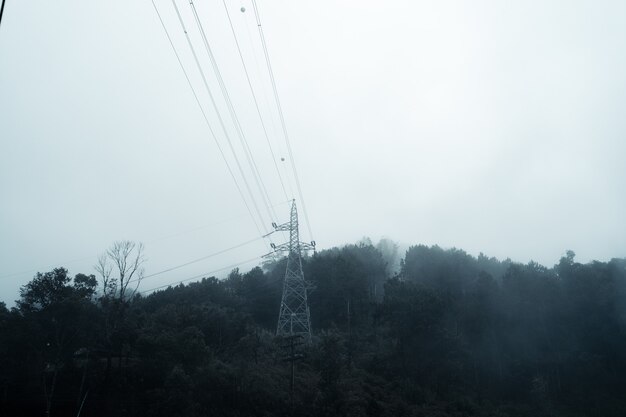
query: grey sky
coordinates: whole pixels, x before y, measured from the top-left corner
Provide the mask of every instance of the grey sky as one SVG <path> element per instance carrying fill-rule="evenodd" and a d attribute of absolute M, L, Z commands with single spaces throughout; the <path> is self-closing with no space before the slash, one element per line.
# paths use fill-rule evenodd
<path fill-rule="evenodd" d="M 405 243 L 438 244 L 526 262 L 532 259 L 551 266 L 568 249 L 574 249 L 582 261 L 625 256 L 626 157 L 626 3 L 622 1 L 384 1 L 258 1 L 259 7 L 314 236 L 321 248 L 383 236 Z M 92 273 L 96 255 L 120 238 L 145 242 L 148 274 L 233 246 L 259 235 L 219 155 L 149 0 L 93 2 L 8 1 L 0 33 L 0 300 L 11 301 L 36 270 L 48 270 L 55 265 L 68 267 L 71 273 Z M 196 0 L 203 24 L 276 211 L 287 221 L 288 210 L 253 104 L 221 1 Z M 289 162 L 272 98 L 250 0 L 226 0 L 277 156 L 284 174 Z M 261 240 L 232 252 L 144 281 L 143 290 L 231 265 L 269 251 Z M 227 149 L 170 1 L 155 0 L 221 143 Z M 216 97 L 220 95 L 187 1 L 177 2 Z M 235 145 L 239 146 L 223 102 L 219 102 Z"/>

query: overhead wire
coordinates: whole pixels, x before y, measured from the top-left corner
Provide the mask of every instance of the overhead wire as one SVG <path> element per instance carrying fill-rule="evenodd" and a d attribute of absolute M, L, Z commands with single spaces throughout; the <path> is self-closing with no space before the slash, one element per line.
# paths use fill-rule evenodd
<path fill-rule="evenodd" d="M 245 206 L 255 225 L 260 235 L 262 233 L 253 215 L 241 189 L 219 142 L 215 134 L 192 83 L 169 33 L 158 8 L 153 0 L 151 2 L 170 45 L 175 55 L 180 67 L 189 86 L 205 122 L 217 147 L 231 177 L 243 201 Z M 8 274 L 0 276 L 0 279 L 12 277 L 35 271 L 39 269 L 32 269 Z M 63 262 L 63 264 L 78 262 L 93 258 L 90 256 Z M 52 267 L 56 265 L 51 265 L 46 267 Z M 187 232 L 183 232 L 176 235 L 182 234 Z M 187 35 L 186 29 L 183 29 Z M 267 232 L 263 237 L 268 235 Z M 277 204 L 283 204 L 285 202 Z"/>
<path fill-rule="evenodd" d="M 260 256 L 259 256 L 243 261 L 221 268 L 207 272 L 187 278 L 180 280 L 174 281 L 160 286 L 138 292 L 143 294 L 160 289 L 169 287 L 175 284 L 181 284 L 181 283 L 208 276 L 208 275 L 223 271 L 223 270 L 232 269 L 263 258 Z"/>
<path fill-rule="evenodd" d="M 180 67 L 191 90 L 195 100 L 200 110 L 204 120 L 215 143 L 233 181 L 242 199 L 247 210 L 248 211 L 259 234 L 262 234 L 261 230 L 253 214 L 241 188 L 233 172 L 221 146 L 209 121 L 205 111 L 195 90 L 187 72 L 180 58 L 180 56 L 173 42 L 168 30 L 154 1 L 155 0 L 151 0 L 152 4 L 168 40 L 176 57 Z M 188 42 L 190 41 L 187 33 L 183 26 Z M 199 66 L 196 55 L 194 51 L 194 57 Z M 201 73 L 206 85 L 206 80 L 201 70 Z M 175 2 L 174 4 L 177 11 L 178 11 Z"/>
<path fill-rule="evenodd" d="M 276 219 L 276 214 L 270 208 L 271 201 L 261 174 L 236 113 L 220 71 L 212 51 L 193 0 L 188 0 L 201 36 L 230 115 L 255 181 L 270 219 Z M 256 1 L 252 0 L 264 54 L 284 137 L 297 190 L 299 195 L 309 234 L 313 240 L 312 232 L 293 153 L 279 96 L 266 42 L 261 23 Z M 212 103 L 225 136 L 258 216 L 259 220 L 264 221 L 262 216 L 233 146 L 229 135 L 205 76 L 196 53 L 177 6 L 175 0 L 172 0 L 175 10 L 199 71 Z M 258 102 L 230 15 L 225 0 L 222 0 L 239 55 L 261 124 L 281 185 L 283 192 L 288 199 L 287 193 L 260 109 Z M 159 275 L 217 255 L 260 239 L 260 237 L 235 246 L 144 277 L 146 278 Z M 149 289 L 140 293 L 146 293 L 170 286 L 175 283 L 180 284 L 209 274 L 238 266 L 262 258 L 257 257 L 246 261 L 172 283 Z M 267 291 L 267 286 L 273 284 L 267 281 L 260 285 L 265 288 L 262 292 Z"/>
<path fill-rule="evenodd" d="M 294 178 L 302 206 L 309 234 L 312 240 L 314 239 L 302 191 L 291 146 L 283 112 L 277 88 L 269 54 L 256 2 L 256 0 L 252 0 L 253 7 L 255 14 L 258 29 L 268 70 L 276 104 L 278 111 L 285 140 L 294 176 Z"/>
<path fill-rule="evenodd" d="M 262 81 L 263 75 L 257 54 L 257 52 L 250 28 L 250 24 L 248 18 L 248 14 L 244 14 L 245 23 L 244 24 L 246 31 L 247 38 L 251 49 L 254 62 L 255 66 L 256 74 Z M 273 112 L 271 111 L 272 107 L 270 103 L 266 89 L 265 83 L 260 83 L 259 87 L 263 98 L 263 103 L 265 106 L 265 110 L 267 110 L 271 117 L 269 117 L 270 123 L 272 130 L 273 136 L 277 136 L 278 129 L 277 129 L 273 115 Z"/>
<path fill-rule="evenodd" d="M 235 185 L 257 230 L 262 236 L 235 246 L 147 276 L 143 278 L 156 276 L 226 252 L 269 236 L 272 233 L 262 233 L 242 190 L 220 144 L 186 70 L 154 0 L 151 0 L 152 4 L 164 31 L 206 124 Z M 195 7 L 193 0 L 189 0 L 204 42 L 214 67 L 219 84 L 241 140 L 247 157 L 260 190 L 262 198 L 271 220 L 277 218 L 272 206 L 270 198 L 240 124 L 224 82 L 214 57 L 212 53 L 205 33 Z M 261 214 L 231 141 L 199 60 L 192 43 L 175 0 L 171 0 L 198 69 L 236 162 L 259 219 L 263 225 L 263 218 Z M 303 207 L 309 233 L 313 237 L 292 152 L 281 106 L 255 0 L 252 0 L 274 94 L 283 130 L 298 191 Z M 238 51 L 263 129 L 284 194 L 287 194 L 260 110 L 258 103 L 231 19 L 224 1 L 223 2 Z M 258 257 L 242 263 L 247 263 L 260 258 Z M 157 287 L 143 292 L 152 291 L 161 287 Z M 179 282 L 184 282 L 194 278 L 190 278 Z M 225 267 L 213 272 L 229 268 Z M 266 232 L 268 228 L 262 227 Z M 21 273 L 7 275 L 13 276 Z"/>
<path fill-rule="evenodd" d="M 289 198 L 281 175 L 273 148 L 262 116 L 256 95 L 248 71 L 240 46 L 226 2 L 226 0 L 222 0 L 229 23 L 241 62 L 246 76 L 247 82 L 251 92 L 255 106 L 267 144 L 269 148 L 272 158 L 285 198 Z"/>
<path fill-rule="evenodd" d="M 260 172 L 256 163 L 242 127 L 233 105 L 227 88 L 225 84 L 218 65 L 207 37 L 203 26 L 193 0 L 189 0 L 190 5 L 199 31 L 201 35 L 206 51 L 209 57 L 216 77 L 233 123 L 239 139 L 242 145 L 243 150 L 258 188 L 271 220 L 276 220 L 277 216 L 270 208 L 271 201 Z"/>
<path fill-rule="evenodd" d="M 270 199 L 263 181 L 236 113 L 220 71 L 212 51 L 193 0 L 189 0 L 190 5 L 204 44 L 208 54 L 221 90 L 232 118 L 256 182 L 261 192 L 261 197 L 266 206 L 270 219 L 277 217 L 269 207 Z M 257 213 L 259 220 L 264 221 L 240 163 L 225 125 L 210 88 L 194 47 L 175 0 L 171 0 L 180 24 L 197 66 L 210 99 L 239 170 L 241 176 Z M 277 105 L 295 179 L 310 234 L 312 238 L 311 228 L 292 152 L 273 73 L 261 25 L 256 2 L 253 2 L 257 21 L 275 98 Z M 225 9 L 238 51 L 263 129 L 285 196 L 286 192 L 282 179 L 260 110 L 258 103 L 232 22 L 227 6 L 223 0 Z M 183 69 L 184 67 L 154 3 L 153 4 L 170 42 Z M 206 258 L 203 258 L 158 272 L 164 273 Z M 194 94 L 202 110 L 203 109 L 194 90 Z M 191 87 L 193 88 L 185 70 L 185 75 Z M 217 140 L 211 128 L 215 140 Z"/>
<path fill-rule="evenodd" d="M 261 240 L 266 236 L 261 236 L 246 241 L 228 248 L 207 255 L 169 268 L 129 281 L 129 283 L 139 282 L 152 277 L 160 275 L 164 273 L 170 272 L 184 267 L 228 252 L 242 247 L 252 243 Z"/>
<path fill-rule="evenodd" d="M 216 102 L 210 88 L 194 47 L 192 43 L 176 2 L 172 0 L 173 5 L 180 24 L 197 67 L 218 119 L 234 158 L 239 171 L 249 195 L 258 217 L 261 222 L 264 232 L 267 233 L 267 229 L 249 184 L 247 180 L 231 141 L 227 130 Z M 258 234 L 262 234 L 260 229 Z"/>
<path fill-rule="evenodd" d="M 245 27 L 248 40 L 251 47 L 255 65 L 256 72 L 260 80 L 262 77 L 262 72 L 258 60 L 254 41 L 253 41 L 251 32 L 250 32 L 247 14 L 245 16 Z M 269 120 L 273 135 L 277 136 L 278 129 L 277 129 L 271 109 L 272 107 L 269 102 L 263 83 L 261 83 L 260 87 L 264 103 L 266 108 L 270 114 Z M 285 164 L 280 164 L 283 171 L 283 176 L 284 180 L 287 184 L 289 199 L 293 200 L 295 196 L 291 184 L 290 177 Z M 281 163 L 286 159 L 281 158 Z"/>
<path fill-rule="evenodd" d="M 277 294 L 277 299 L 280 299 L 280 295 L 282 288 L 283 277 L 279 276 L 273 279 L 268 275 L 264 275 L 267 277 L 260 282 L 253 284 L 253 288 L 242 295 L 245 297 L 246 301 L 256 301 L 273 293 Z M 140 293 L 144 293 L 160 289 L 169 287 L 175 284 L 178 285 L 192 280 L 206 277 L 214 273 L 229 269 L 233 270 L 253 261 L 264 258 L 262 257 L 257 257 L 225 267 L 184 279 L 170 282 L 170 283 L 146 290 L 140 291 Z"/>
<path fill-rule="evenodd" d="M 220 220 L 219 221 L 178 232 L 156 238 L 146 242 L 146 244 L 150 244 L 156 242 L 173 238 L 213 226 L 219 225 L 227 222 L 236 220 L 249 215 L 247 214 L 243 214 L 241 215 L 235 216 Z M 61 265 L 65 265 L 87 260 L 92 259 L 96 259 L 99 255 L 93 255 L 85 257 L 79 258 L 47 265 L 39 268 L 10 273 L 5 275 L 0 275 L 0 279 L 8 278 L 21 275 L 28 273 L 37 272 L 49 268 L 53 268 Z M 277 207 L 291 202 L 291 200 L 287 200 L 273 205 Z"/>
<path fill-rule="evenodd" d="M 254 284 L 252 291 L 253 293 L 248 291 L 244 296 L 249 301 L 255 301 L 269 294 L 274 293 L 280 294 L 282 290 L 282 285 L 283 277 L 280 276 L 273 279 L 269 277 L 260 282 Z M 147 290 L 139 291 L 141 293 L 149 292 L 158 289 L 170 287 L 171 285 L 178 284 L 196 279 L 207 277 L 211 274 L 225 270 L 238 268 L 248 263 L 263 258 L 261 257 L 257 257 L 225 267 L 208 272 L 200 274 L 181 280 L 175 281 L 153 288 Z"/>

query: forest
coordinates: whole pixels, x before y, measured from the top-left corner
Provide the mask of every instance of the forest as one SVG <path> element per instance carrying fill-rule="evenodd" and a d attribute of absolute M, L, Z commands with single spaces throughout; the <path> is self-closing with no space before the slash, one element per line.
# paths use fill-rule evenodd
<path fill-rule="evenodd" d="M 146 294 L 110 292 L 97 274 L 78 274 L 72 277 L 64 267 L 37 274 L 22 288 L 14 306 L 0 305 L 0 416 L 396 416 L 510 416 L 626 416 L 626 259 L 578 263 L 570 250 L 551 268 L 532 262 L 525 264 L 433 246 L 415 245 L 400 255 L 389 240 L 376 244 L 366 241 L 322 251 L 302 259 L 305 276 L 312 288 L 309 298 L 313 335 L 311 343 L 299 343 L 293 356 L 283 341 L 275 337 L 285 264 L 284 258 L 247 271 L 232 270 L 224 280 L 211 277 Z M 294 365 L 293 392 L 291 388 L 291 361 Z"/>

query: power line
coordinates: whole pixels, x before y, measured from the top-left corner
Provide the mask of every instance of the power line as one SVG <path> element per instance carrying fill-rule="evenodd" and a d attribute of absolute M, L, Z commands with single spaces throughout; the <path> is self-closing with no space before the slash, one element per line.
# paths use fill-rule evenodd
<path fill-rule="evenodd" d="M 255 65 L 256 72 L 260 79 L 262 78 L 262 74 L 258 60 L 255 45 L 249 27 L 248 18 L 248 14 L 245 14 L 245 26 L 247 37 L 251 47 Z M 260 83 L 261 91 L 264 103 L 270 114 L 269 118 L 272 129 L 273 136 L 276 136 L 278 130 L 275 125 L 271 110 L 272 106 L 270 104 L 266 93 L 264 84 Z M 289 174 L 286 168 L 286 164 L 280 164 L 283 171 L 284 178 L 287 183 L 287 187 L 289 192 L 290 200 L 293 200 L 295 195 L 292 188 Z M 283 157 L 280 161 L 284 161 Z"/>
<path fill-rule="evenodd" d="M 268 278 L 256 284 L 252 290 L 255 292 L 247 292 L 243 294 L 247 301 L 256 301 L 272 293 L 276 293 L 278 299 L 279 298 L 284 277 L 283 276 L 273 279 Z M 262 257 L 256 257 L 248 260 L 212 271 L 190 277 L 180 281 L 176 281 L 154 288 L 148 290 L 140 291 L 140 293 L 143 293 L 170 286 L 173 284 L 177 284 L 199 278 L 207 277 L 207 275 L 225 270 L 237 268 L 250 262 L 264 258 Z M 330 297 L 334 299 L 339 297 Z"/>
<path fill-rule="evenodd" d="M 259 106 L 256 95 L 253 88 L 248 71 L 239 43 L 225 0 L 222 0 L 226 14 L 227 15 L 232 34 L 236 44 L 238 52 L 246 77 L 254 102 L 262 127 L 276 170 L 279 179 L 284 193 L 285 197 L 289 199 L 283 181 L 269 137 L 267 131 Z"/>
<path fill-rule="evenodd" d="M 191 277 L 178 281 L 171 282 L 167 284 L 141 291 L 142 294 L 164 288 L 169 287 L 174 284 L 180 284 L 191 280 L 200 278 L 205 277 L 208 275 L 216 273 L 224 270 L 231 269 L 238 267 L 257 260 L 262 259 L 262 257 L 256 257 L 241 262 L 211 271 Z"/>
<path fill-rule="evenodd" d="M 268 212 L 270 220 L 277 220 L 276 213 L 270 209 L 270 198 L 255 160 L 233 105 L 227 88 L 224 82 L 222 75 L 207 38 L 205 31 L 194 4 L 193 0 L 189 0 L 190 5 L 194 15 L 197 26 L 199 30 L 206 50 L 209 57 L 220 88 L 235 128 L 254 178 L 260 191 L 262 199 Z"/>
<path fill-rule="evenodd" d="M 192 53 L 194 60 L 199 71 L 205 87 L 215 111 L 222 129 L 226 138 L 238 168 L 257 214 L 263 226 L 263 231 L 268 232 L 253 194 L 240 163 L 227 130 L 216 102 L 210 88 L 192 42 L 191 41 L 185 25 L 175 0 L 172 0 L 179 22 L 184 33 L 188 44 Z M 260 229 L 258 234 L 261 234 Z"/>
<path fill-rule="evenodd" d="M 205 225 L 159 237 L 146 242 L 146 244 L 150 244 L 156 242 L 173 238 L 213 226 L 219 225 L 227 222 L 236 220 L 248 215 L 246 214 L 243 215 L 235 216 Z M 15 272 L 3 275 L 0 275 L 0 279 L 8 278 L 33 272 L 37 272 L 43 269 L 52 268 L 61 265 L 65 265 L 87 260 L 90 259 L 96 259 L 99 255 L 93 255 L 84 257 L 46 265 L 38 268 Z M 287 200 L 274 205 L 274 207 L 278 207 L 287 203 L 291 203 L 291 200 Z"/>
<path fill-rule="evenodd" d="M 161 24 L 163 29 L 176 57 L 180 67 L 191 90 L 195 100 L 200 110 L 204 120 L 224 162 L 231 177 L 243 201 L 246 208 L 250 215 L 259 234 L 262 234 L 261 230 L 250 208 L 233 172 L 219 143 L 202 105 L 179 55 L 157 7 L 154 0 L 151 0 L 152 4 Z M 189 39 L 186 30 L 184 31 L 189 43 Z M 204 80 L 204 76 L 201 70 L 201 73 Z M 177 11 L 176 5 L 174 2 L 174 5 Z M 196 63 L 199 64 L 196 57 Z"/>
<path fill-rule="evenodd" d="M 292 151 L 283 112 L 278 93 L 267 46 L 264 35 L 256 2 L 256 0 L 252 0 L 252 2 L 263 49 L 275 99 L 281 123 L 282 128 L 286 143 L 293 172 L 297 188 L 307 225 L 308 230 L 312 240 L 314 240 L 306 207 L 303 197 L 295 162 Z"/>
<path fill-rule="evenodd" d="M 150 244 L 156 242 L 173 238 L 213 226 L 219 225 L 227 222 L 236 220 L 248 215 L 243 213 L 243 215 L 235 216 L 201 226 L 179 232 L 156 238 L 146 242 L 146 244 Z M 44 269 L 57 267 L 60 265 L 65 265 L 87 260 L 90 259 L 96 259 L 99 255 L 91 255 L 66 261 L 50 264 L 33 269 L 10 273 L 5 275 L 0 275 L 0 279 L 8 278 L 21 275 L 28 273 L 37 272 Z M 287 200 L 276 204 L 272 207 L 277 207 L 291 202 L 291 200 Z M 265 237 L 265 235 L 254 239 L 257 240 Z"/>
<path fill-rule="evenodd" d="M 260 236 L 228 248 L 221 250 L 199 258 L 189 261 L 185 263 L 156 272 L 145 276 L 141 278 L 139 278 L 129 281 L 129 283 L 137 282 L 149 278 L 187 266 L 225 253 L 230 251 L 247 245 L 251 243 L 255 242 L 264 238 L 266 236 Z"/>

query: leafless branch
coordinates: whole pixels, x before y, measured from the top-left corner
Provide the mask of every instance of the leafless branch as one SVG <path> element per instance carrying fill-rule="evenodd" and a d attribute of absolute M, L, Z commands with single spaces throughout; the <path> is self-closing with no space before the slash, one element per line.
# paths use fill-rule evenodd
<path fill-rule="evenodd" d="M 99 259 L 96 269 L 103 278 L 103 285 L 105 288 L 104 296 L 115 297 L 122 301 L 133 296 L 143 276 L 144 271 L 143 266 L 146 260 L 144 253 L 144 244 L 125 240 L 127 241 L 116 241 Z M 137 286 L 129 294 L 128 287 L 131 282 L 137 282 Z M 112 278 L 112 274 L 114 267 L 117 277 Z"/>
<path fill-rule="evenodd" d="M 98 258 L 98 262 L 94 267 L 97 272 L 100 276 L 102 281 L 103 295 L 106 298 L 110 296 L 115 292 L 114 283 L 111 279 L 112 269 L 112 265 L 110 265 L 109 260 L 107 254 L 103 254 Z"/>

